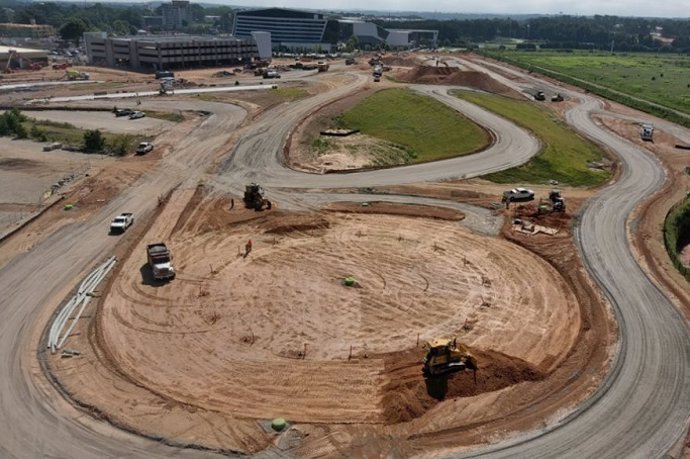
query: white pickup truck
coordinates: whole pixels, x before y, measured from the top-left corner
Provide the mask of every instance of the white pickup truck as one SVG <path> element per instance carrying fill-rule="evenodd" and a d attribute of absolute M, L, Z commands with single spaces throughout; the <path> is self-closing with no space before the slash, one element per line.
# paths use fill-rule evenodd
<path fill-rule="evenodd" d="M 127 228 L 133 224 L 134 220 L 133 213 L 122 213 L 114 218 L 110 225 L 110 229 L 111 233 L 123 233 Z"/>

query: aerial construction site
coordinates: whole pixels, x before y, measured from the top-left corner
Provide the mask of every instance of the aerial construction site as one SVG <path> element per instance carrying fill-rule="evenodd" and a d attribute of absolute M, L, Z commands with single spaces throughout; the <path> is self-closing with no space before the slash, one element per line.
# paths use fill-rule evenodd
<path fill-rule="evenodd" d="M 671 147 L 690 138 L 688 131 L 655 119 L 654 144 L 645 143 L 636 129 L 651 116 L 599 99 L 574 87 L 473 54 L 417 53 L 360 54 L 356 61 L 339 57 L 306 68 L 276 57 L 267 72 L 185 70 L 160 83 L 150 75 L 96 67 L 75 67 L 61 84 L 0 93 L 6 113 L 55 138 L 0 139 L 0 265 L 3 416 L 1 450 L 13 455 L 72 457 L 461 457 L 486 454 L 498 457 L 565 457 L 578 448 L 585 457 L 646 457 L 683 449 L 690 397 L 682 384 L 688 380 L 687 323 L 689 289 L 674 274 L 658 229 L 667 213 L 654 204 L 687 187 L 687 159 Z M 102 151 L 70 148 L 70 135 L 81 130 L 103 134 Z M 58 79 L 65 69 L 44 69 L 27 75 Z M 1 82 L 9 85 L 32 80 L 18 71 Z M 561 164 L 546 167 L 554 151 Z M 523 116 L 511 119 L 511 106 Z"/>

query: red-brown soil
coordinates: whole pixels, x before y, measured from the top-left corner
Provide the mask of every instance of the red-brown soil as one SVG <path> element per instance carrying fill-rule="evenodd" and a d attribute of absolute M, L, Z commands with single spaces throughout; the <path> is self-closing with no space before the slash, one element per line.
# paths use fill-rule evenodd
<path fill-rule="evenodd" d="M 411 70 L 397 75 L 396 77 L 399 81 L 411 83 L 424 84 L 438 84 L 459 86 L 463 86 L 482 90 L 487 92 L 512 96 L 517 94 L 511 89 L 498 82 L 484 73 L 475 71 L 465 71 L 452 67 L 444 67 L 418 66 Z"/>

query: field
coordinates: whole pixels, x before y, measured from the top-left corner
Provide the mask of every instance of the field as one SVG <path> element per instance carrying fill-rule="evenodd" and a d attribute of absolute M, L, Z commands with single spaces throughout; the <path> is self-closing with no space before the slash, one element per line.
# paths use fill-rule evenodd
<path fill-rule="evenodd" d="M 518 52 L 502 53 L 508 58 L 527 66 L 533 66 L 536 71 L 543 68 L 591 83 L 647 101 L 690 114 L 690 75 L 687 70 L 690 65 L 690 57 L 676 54 L 625 53 L 621 54 L 578 52 L 568 53 L 544 51 L 537 52 Z"/>
<path fill-rule="evenodd" d="M 579 136 L 548 112 L 540 109 L 529 103 L 500 96 L 463 91 L 453 93 L 458 97 L 488 109 L 531 131 L 544 144 L 541 152 L 533 159 L 523 166 L 484 176 L 489 180 L 500 183 L 524 182 L 529 183 L 542 183 L 554 180 L 572 186 L 595 186 L 604 183 L 610 176 L 609 172 L 593 170 L 588 166 L 589 162 L 602 160 L 603 152 L 591 142 Z"/>
<path fill-rule="evenodd" d="M 409 164 L 438 160 L 473 153 L 487 146 L 490 140 L 487 133 L 471 121 L 441 103 L 430 98 L 419 95 L 407 90 L 397 89 L 388 89 L 377 92 L 341 115 L 337 120 L 341 127 L 359 129 L 362 133 L 402 146 L 410 156 Z"/>

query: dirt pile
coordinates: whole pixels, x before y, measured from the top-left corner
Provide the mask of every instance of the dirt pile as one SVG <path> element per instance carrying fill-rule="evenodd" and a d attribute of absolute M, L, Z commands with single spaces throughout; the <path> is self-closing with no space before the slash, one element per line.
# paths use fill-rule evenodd
<path fill-rule="evenodd" d="M 423 353 L 420 349 L 413 349 L 398 353 L 392 353 L 384 356 L 385 374 L 389 379 L 383 390 L 382 405 L 385 422 L 391 424 L 410 421 L 420 416 L 444 400 L 460 397 L 472 397 L 483 393 L 495 391 L 521 382 L 542 380 L 546 375 L 528 362 L 499 352 L 470 349 L 471 353 L 477 358 L 479 365 L 476 375 L 471 371 L 461 372 L 441 377 L 425 379 L 422 375 L 421 357 Z"/>
<path fill-rule="evenodd" d="M 402 81 L 411 83 L 455 85 L 473 88 L 493 93 L 502 94 L 514 94 L 511 89 L 493 79 L 484 73 L 475 71 L 462 71 L 458 68 L 448 67 L 418 66 L 409 71 L 401 74 L 397 78 Z"/>
<path fill-rule="evenodd" d="M 277 218 L 268 220 L 259 227 L 267 234 L 274 234 L 279 235 L 298 232 L 305 233 L 309 232 L 311 236 L 316 232 L 319 234 L 330 227 L 330 222 L 326 219 L 320 216 L 314 214 L 300 215 L 288 214 Z"/>
<path fill-rule="evenodd" d="M 386 66 L 391 66 L 414 67 L 417 63 L 416 58 L 405 55 L 400 55 L 398 56 L 384 56 L 381 60 Z"/>
<path fill-rule="evenodd" d="M 366 206 L 361 203 L 350 203 L 346 202 L 330 204 L 324 207 L 324 210 L 345 213 L 360 213 L 398 215 L 413 217 L 433 218 L 442 220 L 459 221 L 465 218 L 465 214 L 458 210 L 440 207 L 436 207 L 424 205 L 391 203 L 383 201 L 376 201 L 372 202 L 368 202 Z"/>

